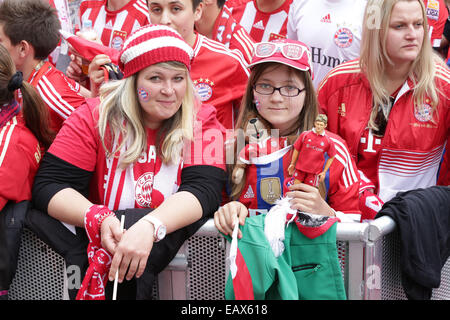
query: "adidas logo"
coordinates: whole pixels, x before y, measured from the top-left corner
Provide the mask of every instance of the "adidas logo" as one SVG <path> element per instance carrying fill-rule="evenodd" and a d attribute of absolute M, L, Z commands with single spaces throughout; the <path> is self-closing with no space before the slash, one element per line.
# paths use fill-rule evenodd
<path fill-rule="evenodd" d="M 254 198 L 255 196 L 253 190 L 251 186 L 249 186 L 244 196 L 245 199 Z"/>
<path fill-rule="evenodd" d="M 321 22 L 327 23 L 331 23 L 330 13 L 329 15 L 328 13 L 327 15 L 323 17 L 320 21 Z"/>
<path fill-rule="evenodd" d="M 259 21 L 253 25 L 254 28 L 264 30 L 264 25 L 262 20 Z"/>

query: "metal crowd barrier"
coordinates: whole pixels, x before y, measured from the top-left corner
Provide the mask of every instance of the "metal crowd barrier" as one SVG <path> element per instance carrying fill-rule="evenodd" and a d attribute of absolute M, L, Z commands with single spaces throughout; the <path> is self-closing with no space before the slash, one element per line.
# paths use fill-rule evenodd
<path fill-rule="evenodd" d="M 402 300 L 406 299 L 401 283 L 401 278 L 399 257 L 400 247 L 394 221 L 388 217 L 383 217 L 367 223 L 339 223 L 337 230 L 337 245 L 340 264 L 348 299 L 353 300 Z M 229 245 L 214 226 L 213 220 L 209 220 L 194 236 L 187 240 L 169 266 L 159 275 L 157 284 L 154 289 L 155 299 L 166 300 L 223 300 L 228 267 L 226 256 Z M 68 299 L 67 293 L 68 280 L 63 259 L 29 230 L 24 230 L 19 257 L 18 269 L 9 293 L 9 298 L 15 300 L 55 300 Z M 450 300 L 450 258 L 442 270 L 440 287 L 433 290 L 432 300 Z"/>

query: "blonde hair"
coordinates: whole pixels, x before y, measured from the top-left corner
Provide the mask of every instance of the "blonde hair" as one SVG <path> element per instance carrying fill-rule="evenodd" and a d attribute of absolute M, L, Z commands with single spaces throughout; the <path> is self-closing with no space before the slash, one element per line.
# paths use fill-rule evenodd
<path fill-rule="evenodd" d="M 373 104 L 372 111 L 369 122 L 369 128 L 378 129 L 375 123 L 375 119 L 378 111 L 378 106 L 389 104 L 390 96 L 385 87 L 385 83 L 384 74 L 386 69 L 393 65 L 391 60 L 387 53 L 386 48 L 387 36 L 393 7 L 400 1 L 417 1 L 420 5 L 422 13 L 424 33 L 421 49 L 411 67 L 409 77 L 413 80 L 414 86 L 413 95 L 416 109 L 422 107 L 426 96 L 430 96 L 433 113 L 435 111 L 438 103 L 438 95 L 436 86 L 434 81 L 435 75 L 435 63 L 443 64 L 442 59 L 435 53 L 434 53 L 428 38 L 428 28 L 426 12 L 423 2 L 419 0 L 369 0 L 367 4 L 364 18 L 361 45 L 360 65 L 361 69 L 365 74 L 370 84 L 373 97 Z M 373 24 L 377 22 L 380 24 Z"/>
<path fill-rule="evenodd" d="M 136 162 L 147 146 L 146 128 L 142 109 L 137 98 L 136 80 L 138 72 L 124 79 L 105 83 L 100 90 L 100 99 L 98 128 L 102 144 L 108 158 L 116 155 L 126 145 L 125 151 L 120 155 L 119 164 L 124 167 Z M 173 61 L 157 63 L 158 66 L 172 70 L 185 71 L 187 84 L 185 94 L 180 108 L 171 118 L 166 120 L 158 130 L 157 141 L 164 135 L 165 137 L 161 144 L 157 142 L 157 153 L 164 163 L 176 163 L 180 160 L 184 140 L 193 140 L 193 130 L 196 100 L 193 84 L 188 71 L 184 64 Z"/>

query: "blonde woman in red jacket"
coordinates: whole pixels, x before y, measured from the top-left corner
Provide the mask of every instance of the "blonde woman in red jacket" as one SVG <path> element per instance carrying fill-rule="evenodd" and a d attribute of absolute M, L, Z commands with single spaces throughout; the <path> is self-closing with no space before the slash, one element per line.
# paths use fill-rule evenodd
<path fill-rule="evenodd" d="M 439 171 L 448 155 L 446 144 L 449 134 L 450 115 L 449 108 L 449 86 L 450 72 L 439 57 L 434 53 L 428 40 L 428 29 L 425 8 L 421 0 L 390 0 L 380 1 L 370 0 L 367 5 L 364 22 L 360 58 L 343 64 L 335 68 L 324 78 L 319 87 L 318 96 L 322 112 L 328 115 L 328 129 L 338 134 L 345 139 L 361 173 L 362 183 L 361 195 L 365 197 L 378 195 L 382 201 L 388 201 L 399 191 L 428 187 L 437 184 L 438 175 L 447 173 Z"/>

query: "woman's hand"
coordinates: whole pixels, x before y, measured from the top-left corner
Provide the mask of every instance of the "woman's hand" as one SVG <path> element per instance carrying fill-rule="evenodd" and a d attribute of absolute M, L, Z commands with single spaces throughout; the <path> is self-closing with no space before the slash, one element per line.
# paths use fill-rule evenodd
<path fill-rule="evenodd" d="M 120 222 L 115 216 L 111 216 L 102 221 L 100 233 L 101 235 L 101 246 L 105 249 L 113 255 L 114 255 L 115 251 L 117 245 L 121 239 L 123 232 L 121 229 Z"/>
<path fill-rule="evenodd" d="M 142 275 L 145 269 L 147 261 L 153 245 L 153 238 L 154 228 L 152 224 L 146 221 L 141 219 L 124 232 L 116 246 L 109 274 L 109 280 L 114 281 L 116 272 L 118 269 L 118 281 L 122 282 L 126 273 L 126 279 L 129 280 L 134 276 L 138 278 Z"/>
<path fill-rule="evenodd" d="M 237 201 L 231 201 L 217 210 L 214 215 L 214 222 L 217 229 L 221 232 L 226 235 L 231 235 L 234 227 L 234 222 L 237 217 L 240 225 L 244 225 L 246 217 L 248 216 L 248 209 L 241 203 Z M 240 229 L 238 233 L 238 238 L 242 238 L 242 234 Z"/>
<path fill-rule="evenodd" d="M 295 184 L 289 187 L 289 191 L 285 195 L 292 198 L 291 203 L 291 208 L 305 212 L 314 214 L 330 216 L 335 216 L 334 212 L 331 208 L 321 196 L 318 189 L 312 186 L 302 183 L 299 184 Z"/>

